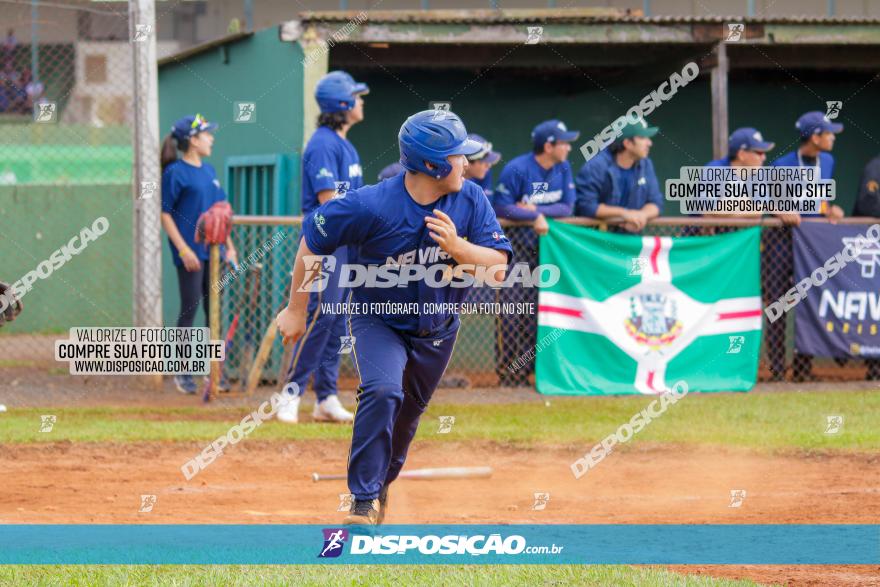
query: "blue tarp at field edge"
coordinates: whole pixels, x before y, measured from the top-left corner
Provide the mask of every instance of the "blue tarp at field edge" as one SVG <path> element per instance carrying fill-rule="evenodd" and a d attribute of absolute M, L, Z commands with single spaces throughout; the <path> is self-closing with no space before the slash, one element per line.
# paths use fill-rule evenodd
<path fill-rule="evenodd" d="M 841 358 L 849 357 L 880 358 L 880 243 L 869 240 L 853 260 L 848 262 L 842 253 L 845 247 L 854 243 L 858 235 L 865 236 L 869 227 L 865 225 L 833 225 L 807 222 L 794 230 L 793 246 L 795 284 L 803 283 L 800 290 L 807 289 L 806 298 L 801 300 L 795 310 L 796 347 L 799 352 L 810 355 Z"/>

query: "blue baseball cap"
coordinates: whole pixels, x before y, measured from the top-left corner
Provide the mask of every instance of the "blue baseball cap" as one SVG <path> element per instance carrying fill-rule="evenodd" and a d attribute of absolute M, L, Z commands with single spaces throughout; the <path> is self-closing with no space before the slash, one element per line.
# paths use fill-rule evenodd
<path fill-rule="evenodd" d="M 486 163 L 493 164 L 497 163 L 502 157 L 501 153 L 494 151 L 492 143 L 481 136 L 474 133 L 468 134 L 468 138 L 481 144 L 483 148 L 481 151 L 467 157 L 469 161 L 485 161 Z"/>
<path fill-rule="evenodd" d="M 579 131 L 569 131 L 564 122 L 554 119 L 543 122 L 537 125 L 532 131 L 531 136 L 534 146 L 541 146 L 547 142 L 565 141 L 570 142 L 576 140 L 579 136 Z"/>
<path fill-rule="evenodd" d="M 172 127 L 171 132 L 175 139 L 179 140 L 187 140 L 198 133 L 206 131 L 213 131 L 218 128 L 218 124 L 209 122 L 199 114 L 184 117 L 178 120 Z"/>
<path fill-rule="evenodd" d="M 399 162 L 395 162 L 383 168 L 380 172 L 378 176 L 378 180 L 381 181 L 394 177 L 398 175 L 405 170 Z"/>
<path fill-rule="evenodd" d="M 825 114 L 820 111 L 812 111 L 804 114 L 797 120 L 795 127 L 799 130 L 801 138 L 807 138 L 813 135 L 828 131 L 834 133 L 838 133 L 843 131 L 843 125 L 839 123 L 833 123 Z"/>
<path fill-rule="evenodd" d="M 775 143 L 764 140 L 762 135 L 757 129 L 749 127 L 743 127 L 735 130 L 729 137 L 729 153 L 730 157 L 734 157 L 740 149 L 751 150 L 765 152 L 771 150 L 775 147 Z"/>

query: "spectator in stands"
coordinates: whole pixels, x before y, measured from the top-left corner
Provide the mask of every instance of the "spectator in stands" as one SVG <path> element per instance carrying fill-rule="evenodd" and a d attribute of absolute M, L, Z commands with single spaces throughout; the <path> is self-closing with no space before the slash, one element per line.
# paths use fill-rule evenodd
<path fill-rule="evenodd" d="M 33 112 L 34 104 L 45 101 L 44 91 L 45 89 L 43 84 L 38 80 L 32 79 L 30 69 L 26 67 L 24 74 L 24 87 L 26 98 L 26 102 L 25 109 L 29 112 Z"/>
<path fill-rule="evenodd" d="M 652 162 L 649 155 L 652 144 L 651 138 L 660 130 L 656 127 L 650 127 L 643 118 L 636 123 L 629 123 L 622 130 L 618 139 L 583 165 L 576 178 L 577 196 L 575 215 L 601 219 L 619 217 L 623 219 L 622 227 L 629 232 L 640 232 L 652 218 L 659 216 L 663 208 L 663 198 Z"/>
<path fill-rule="evenodd" d="M 10 28 L 7 32 L 7 35 L 2 45 L 0 45 L 0 64 L 4 69 L 9 68 L 14 69 L 15 56 L 18 46 L 18 41 L 14 34 L 14 29 Z"/>
<path fill-rule="evenodd" d="M 11 64 L 7 64 L 0 76 L 0 102 L 3 106 L 3 111 L 10 113 L 26 113 L 27 96 L 23 82 L 22 73 L 15 70 Z"/>
<path fill-rule="evenodd" d="M 832 122 L 820 110 L 804 113 L 797 121 L 795 126 L 799 133 L 799 147 L 773 161 L 772 166 L 815 167 L 821 179 L 829 179 L 833 177 L 834 160 L 830 152 L 833 148 L 837 134 L 843 130 L 842 124 Z M 793 261 L 791 230 L 763 232 L 762 278 L 765 303 L 779 299 L 793 286 Z M 783 381 L 785 376 L 785 330 L 786 316 L 767 324 L 767 347 L 773 381 Z M 796 382 L 813 381 L 812 368 L 812 356 L 798 353 L 795 349 L 792 365 L 792 379 Z M 833 222 L 845 215 L 838 205 L 825 206 L 823 201 L 823 215 Z"/>

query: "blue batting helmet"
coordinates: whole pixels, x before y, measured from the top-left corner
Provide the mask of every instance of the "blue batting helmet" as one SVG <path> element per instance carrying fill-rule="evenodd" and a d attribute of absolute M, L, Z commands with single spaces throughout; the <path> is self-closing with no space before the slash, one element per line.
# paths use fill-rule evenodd
<path fill-rule="evenodd" d="M 357 82 L 347 73 L 343 71 L 332 71 L 320 79 L 316 87 L 315 96 L 322 113 L 342 112 L 350 110 L 355 106 L 355 95 L 370 93 L 367 84 Z"/>
<path fill-rule="evenodd" d="M 466 129 L 460 118 L 450 111 L 436 110 L 426 110 L 410 116 L 401 127 L 399 134 L 400 164 L 409 171 L 424 173 L 437 179 L 443 178 L 451 172 L 452 168 L 446 158 L 451 155 L 470 155 L 478 152 L 483 148 L 482 144 L 468 138 Z M 425 162 L 432 164 L 436 169 L 429 169 Z"/>

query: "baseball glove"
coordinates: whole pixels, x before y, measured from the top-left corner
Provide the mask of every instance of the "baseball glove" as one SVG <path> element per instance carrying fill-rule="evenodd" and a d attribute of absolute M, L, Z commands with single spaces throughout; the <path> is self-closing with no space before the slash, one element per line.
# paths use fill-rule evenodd
<path fill-rule="evenodd" d="M 21 301 L 15 298 L 10 285 L 0 281 L 0 326 L 9 321 L 13 321 L 18 314 L 22 311 L 23 307 Z"/>
<path fill-rule="evenodd" d="M 195 238 L 196 242 L 210 244 L 225 244 L 231 232 L 233 211 L 230 205 L 227 201 L 221 201 L 214 204 L 205 212 L 200 216 L 197 222 Z"/>

